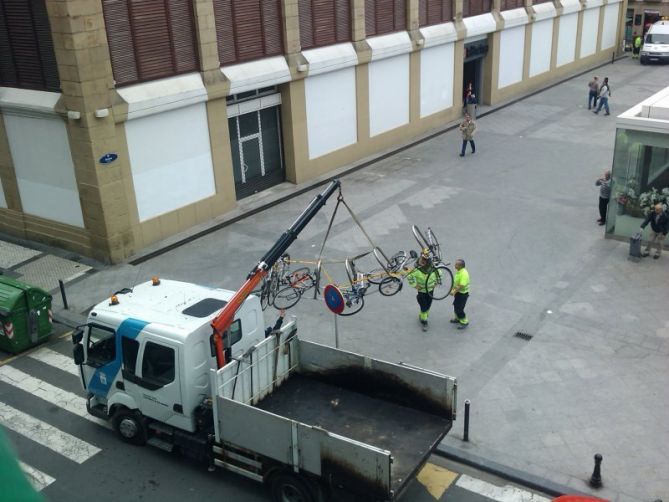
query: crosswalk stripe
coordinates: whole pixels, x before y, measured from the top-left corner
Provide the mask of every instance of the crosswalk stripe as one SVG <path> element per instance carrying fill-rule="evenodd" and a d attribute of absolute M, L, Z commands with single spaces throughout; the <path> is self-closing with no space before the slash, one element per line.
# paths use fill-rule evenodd
<path fill-rule="evenodd" d="M 9 429 L 28 438 L 77 463 L 82 463 L 98 453 L 100 449 L 59 429 L 14 408 L 0 401 L 0 423 Z"/>
<path fill-rule="evenodd" d="M 40 491 L 47 487 L 55 481 L 55 479 L 47 474 L 25 463 L 20 461 L 19 463 L 21 468 L 29 482 L 36 491 Z"/>
<path fill-rule="evenodd" d="M 80 376 L 79 367 L 75 365 L 72 357 L 69 357 L 53 350 L 47 347 L 42 347 L 36 351 L 29 353 L 28 357 L 67 372 L 78 377 Z"/>
<path fill-rule="evenodd" d="M 462 474 L 456 483 L 456 486 L 478 494 L 485 497 L 492 499 L 498 502 L 550 502 L 550 499 L 509 485 L 499 486 Z"/>
<path fill-rule="evenodd" d="M 84 398 L 78 395 L 59 388 L 49 383 L 34 377 L 13 367 L 5 365 L 0 367 L 0 381 L 7 383 L 27 392 L 46 401 L 94 423 L 110 429 L 110 425 L 106 422 L 89 414 L 86 409 Z"/>

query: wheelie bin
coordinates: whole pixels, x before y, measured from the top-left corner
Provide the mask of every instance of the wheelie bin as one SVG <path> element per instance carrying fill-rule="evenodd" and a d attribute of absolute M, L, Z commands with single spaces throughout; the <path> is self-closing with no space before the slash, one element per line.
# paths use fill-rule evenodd
<path fill-rule="evenodd" d="M 52 332 L 52 317 L 51 312 L 52 296 L 40 288 L 0 275 L 0 350 L 16 354 L 36 345 L 48 338 Z"/>

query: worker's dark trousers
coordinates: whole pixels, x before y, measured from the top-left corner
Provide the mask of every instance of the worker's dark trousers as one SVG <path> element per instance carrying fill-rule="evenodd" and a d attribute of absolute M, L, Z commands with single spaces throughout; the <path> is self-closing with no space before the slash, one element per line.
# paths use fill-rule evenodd
<path fill-rule="evenodd" d="M 430 309 L 432 302 L 432 297 L 429 293 L 423 292 L 418 292 L 416 297 L 420 308 L 421 312 L 426 312 Z"/>
<path fill-rule="evenodd" d="M 466 315 L 464 310 L 469 294 L 470 293 L 461 293 L 457 292 L 454 296 L 453 304 L 455 316 L 460 320 L 466 320 Z"/>

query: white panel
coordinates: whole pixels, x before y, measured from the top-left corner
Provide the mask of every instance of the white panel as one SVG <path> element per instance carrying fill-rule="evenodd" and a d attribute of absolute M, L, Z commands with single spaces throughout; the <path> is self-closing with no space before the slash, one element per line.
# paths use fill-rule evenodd
<path fill-rule="evenodd" d="M 521 81 L 522 80 L 525 33 L 525 26 L 519 26 L 517 27 L 503 30 L 500 35 L 500 56 L 499 65 L 498 88 L 502 88 Z"/>
<path fill-rule="evenodd" d="M 382 36 L 372 37 L 366 40 L 372 51 L 372 61 L 376 61 L 382 59 L 408 53 L 412 50 L 412 42 L 407 32 L 401 31 Z"/>
<path fill-rule="evenodd" d="M 125 125 L 138 212 L 140 221 L 146 220 L 214 195 L 215 189 L 206 108 L 203 103 L 129 121 Z"/>
<path fill-rule="evenodd" d="M 450 43 L 446 45 L 440 45 L 422 50 L 420 54 L 421 60 L 420 66 L 421 70 L 420 80 L 421 84 L 420 95 L 421 102 L 420 114 L 422 118 L 453 106 L 454 51 L 454 44 Z"/>
<path fill-rule="evenodd" d="M 2 180 L 0 178 L 0 207 L 3 208 L 8 208 L 2 184 Z"/>
<path fill-rule="evenodd" d="M 421 35 L 423 36 L 425 48 L 448 43 L 453 42 L 457 40 L 457 32 L 453 23 L 443 23 L 439 24 L 420 28 Z"/>
<path fill-rule="evenodd" d="M 506 29 L 526 24 L 528 23 L 529 19 L 525 8 L 519 8 L 503 11 L 500 14 L 504 21 L 504 28 Z"/>
<path fill-rule="evenodd" d="M 313 159 L 357 142 L 357 124 L 355 78 L 355 69 L 351 67 L 322 75 L 310 76 L 305 80 L 305 89 L 309 158 Z"/>
<path fill-rule="evenodd" d="M 83 228 L 84 224 L 65 123 L 60 118 L 32 117 L 5 114 L 4 118 L 8 140 L 17 178 L 18 187 L 24 212 L 51 220 Z"/>
<path fill-rule="evenodd" d="M 333 71 L 356 65 L 358 61 L 356 52 L 351 43 L 343 43 L 303 51 L 302 54 L 309 64 L 309 74 L 310 76 Z"/>
<path fill-rule="evenodd" d="M 0 109 L 5 110 L 14 110 L 24 114 L 57 115 L 54 109 L 60 97 L 60 93 L 55 93 L 14 88 L 4 88 L 0 87 Z"/>
<path fill-rule="evenodd" d="M 291 78 L 289 69 L 285 59 L 282 55 L 270 58 L 266 58 L 246 63 L 222 67 L 221 71 L 226 78 L 230 80 L 231 84 L 229 93 L 234 94 L 276 85 L 290 81 Z"/>
<path fill-rule="evenodd" d="M 371 137 L 396 128 L 409 122 L 409 54 L 372 62 L 369 65 L 369 91 L 370 133 Z"/>
<path fill-rule="evenodd" d="M 556 66 L 561 66 L 574 61 L 575 55 L 575 47 L 577 32 L 578 13 L 564 15 L 559 18 L 559 30 L 557 56 Z"/>
<path fill-rule="evenodd" d="M 580 57 L 582 58 L 590 55 L 596 52 L 597 35 L 599 30 L 599 8 L 584 10 L 583 17 L 582 32 L 580 52 Z"/>
<path fill-rule="evenodd" d="M 480 15 L 463 18 L 463 22 L 466 28 L 466 37 L 468 38 L 493 32 L 497 30 L 497 25 L 495 19 L 491 13 L 488 13 Z M 466 40 L 467 43 L 470 40 Z"/>
<path fill-rule="evenodd" d="M 207 93 L 199 73 L 195 73 L 167 78 L 121 88 L 117 91 L 128 104 L 128 120 L 189 106 L 206 101 Z"/>
<path fill-rule="evenodd" d="M 531 77 L 545 72 L 549 70 L 552 50 L 553 24 L 553 19 L 549 18 L 538 22 L 535 22 L 532 27 L 531 55 L 530 60 L 529 76 Z"/>
<path fill-rule="evenodd" d="M 601 42 L 601 49 L 607 49 L 615 46 L 618 26 L 619 9 L 620 5 L 618 2 L 613 4 L 607 4 L 604 9 L 604 13 L 603 30 Z"/>

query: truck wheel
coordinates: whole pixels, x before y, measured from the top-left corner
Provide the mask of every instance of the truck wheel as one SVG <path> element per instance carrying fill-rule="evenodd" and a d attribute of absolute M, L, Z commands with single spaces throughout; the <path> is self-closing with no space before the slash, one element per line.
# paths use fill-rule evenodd
<path fill-rule="evenodd" d="M 114 429 L 124 441 L 136 445 L 144 445 L 147 440 L 147 435 L 144 423 L 139 412 L 133 411 L 126 409 L 120 409 L 115 414 L 112 421 Z"/>
<path fill-rule="evenodd" d="M 273 502 L 316 502 L 316 500 L 306 483 L 297 476 L 284 473 L 280 473 L 273 476 L 270 481 L 270 486 Z"/>

